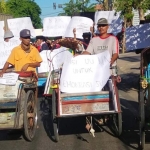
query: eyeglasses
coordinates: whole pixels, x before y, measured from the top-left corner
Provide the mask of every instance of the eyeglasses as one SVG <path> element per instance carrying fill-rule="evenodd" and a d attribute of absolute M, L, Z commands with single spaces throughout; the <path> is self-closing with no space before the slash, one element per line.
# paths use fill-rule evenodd
<path fill-rule="evenodd" d="M 109 26 L 105 24 L 101 24 L 101 25 L 96 26 L 99 27 L 104 27 Z"/>

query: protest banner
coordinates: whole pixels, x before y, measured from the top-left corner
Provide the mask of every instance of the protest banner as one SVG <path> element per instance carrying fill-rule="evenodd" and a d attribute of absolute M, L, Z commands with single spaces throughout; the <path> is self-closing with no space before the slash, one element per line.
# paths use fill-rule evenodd
<path fill-rule="evenodd" d="M 0 21 L 0 42 L 3 41 L 4 41 L 4 21 Z"/>
<path fill-rule="evenodd" d="M 0 69 L 2 69 L 5 63 L 11 52 L 14 47 L 18 46 L 21 42 L 19 39 L 15 39 L 13 38 L 8 41 L 10 42 L 1 41 L 0 44 L 0 49 L 1 47 L 0 54 Z"/>
<path fill-rule="evenodd" d="M 145 24 L 134 26 L 131 27 L 126 29 L 126 50 L 128 51 L 132 51 L 137 49 L 141 49 L 145 48 L 150 47 L 150 23 L 146 23 L 148 24 Z"/>
<path fill-rule="evenodd" d="M 64 35 L 66 30 L 69 23 L 71 19 L 71 17 L 69 16 L 58 16 L 56 17 L 50 17 L 44 18 L 43 23 L 43 35 L 49 37 L 65 36 Z"/>
<path fill-rule="evenodd" d="M 64 63 L 65 59 L 67 59 L 71 57 L 72 57 L 72 55 L 68 50 L 68 48 L 62 47 L 61 47 L 57 49 L 52 50 L 54 51 L 49 51 L 45 50 L 41 52 L 40 53 L 40 54 L 42 58 L 43 62 L 42 62 L 40 67 L 38 67 L 38 73 L 49 72 L 53 71 L 51 70 L 59 69 L 62 65 Z"/>
<path fill-rule="evenodd" d="M 7 21 L 9 29 L 13 32 L 15 38 L 18 37 L 16 38 L 20 37 L 20 31 L 23 29 L 27 29 L 31 31 L 31 36 L 34 37 L 35 37 L 35 33 L 34 28 L 32 24 L 32 22 L 30 18 L 31 17 L 22 17 L 24 18 L 20 18 L 8 19 Z"/>
<path fill-rule="evenodd" d="M 94 25 L 95 29 L 95 32 L 98 33 L 100 32 L 97 30 L 97 23 L 100 18 L 105 18 L 107 19 L 109 24 L 110 24 L 108 31 L 108 33 L 113 33 L 115 35 L 120 32 L 121 32 L 122 27 L 122 23 L 123 21 L 120 17 L 120 12 L 119 12 L 115 14 L 115 11 L 96 11 L 95 14 L 95 18 L 94 23 L 95 21 L 95 27 Z"/>
<path fill-rule="evenodd" d="M 90 32 L 90 27 L 94 26 L 93 25 L 93 23 L 92 19 L 85 17 L 81 17 L 76 16 L 72 17 L 72 18 L 70 22 L 64 35 L 64 37 L 74 37 L 73 33 L 73 29 L 76 28 L 76 38 L 83 39 L 82 35 L 83 35 L 84 32 Z"/>
<path fill-rule="evenodd" d="M 110 64 L 110 55 L 108 51 L 106 51 L 96 55 L 83 55 L 75 57 L 70 58 L 65 61 L 63 66 L 62 71 L 60 83 L 60 88 L 61 92 L 72 93 L 92 92 L 96 92 L 101 91 L 104 86 L 108 80 L 110 76 L 110 68 L 109 70 Z"/>

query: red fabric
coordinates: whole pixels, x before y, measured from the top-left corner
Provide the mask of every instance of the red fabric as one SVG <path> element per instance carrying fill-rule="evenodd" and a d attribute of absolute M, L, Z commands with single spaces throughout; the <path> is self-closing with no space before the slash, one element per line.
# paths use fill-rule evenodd
<path fill-rule="evenodd" d="M 38 51 L 40 52 L 41 48 L 40 44 L 39 46 L 37 46 Z"/>

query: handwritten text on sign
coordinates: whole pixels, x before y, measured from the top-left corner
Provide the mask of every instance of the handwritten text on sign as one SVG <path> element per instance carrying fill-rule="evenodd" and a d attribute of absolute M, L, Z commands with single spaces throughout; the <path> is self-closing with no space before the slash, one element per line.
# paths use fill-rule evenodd
<path fill-rule="evenodd" d="M 30 18 L 31 17 L 22 17 L 24 18 L 19 18 L 9 19 L 7 20 L 9 29 L 13 32 L 14 37 L 20 37 L 20 31 L 24 29 L 29 29 L 31 32 L 32 37 L 35 37 L 35 33 L 34 28 L 32 24 L 32 22 Z"/>
<path fill-rule="evenodd" d="M 73 33 L 73 29 L 76 28 L 76 38 L 78 38 L 83 39 L 82 34 L 85 32 L 90 32 L 90 27 L 93 26 L 93 22 L 92 19 L 85 17 L 79 17 L 76 16 L 72 17 L 72 18 L 69 24 L 64 36 L 67 37 L 74 37 Z"/>
<path fill-rule="evenodd" d="M 44 18 L 43 25 L 44 29 L 43 34 L 45 36 L 51 37 L 64 36 L 64 34 L 71 19 L 71 17 L 69 16 L 58 16 L 56 17 L 50 17 Z"/>
<path fill-rule="evenodd" d="M 19 74 L 15 73 L 4 73 L 2 78 L 1 76 L 0 79 L 0 84 L 9 85 L 15 85 L 18 79 Z"/>
<path fill-rule="evenodd" d="M 0 53 L 0 69 L 2 69 L 10 54 L 13 48 L 19 45 L 21 42 L 18 38 L 18 40 L 13 38 L 14 39 L 10 39 L 9 42 L 5 42 L 5 41 L 0 42 L 0 50 L 1 48 Z"/>
<path fill-rule="evenodd" d="M 96 92 L 101 91 L 104 86 L 108 80 L 110 76 L 110 68 L 109 70 L 110 64 L 110 56 L 108 51 L 106 51 L 97 55 L 86 55 L 78 56 L 74 58 L 71 58 L 65 61 L 63 66 L 60 84 L 61 90 L 62 92 L 73 93 L 92 92 Z"/>

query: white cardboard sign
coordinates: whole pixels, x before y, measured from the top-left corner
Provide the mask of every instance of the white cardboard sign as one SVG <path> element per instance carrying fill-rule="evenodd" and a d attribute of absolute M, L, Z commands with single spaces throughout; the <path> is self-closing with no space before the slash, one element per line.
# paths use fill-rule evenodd
<path fill-rule="evenodd" d="M 0 41 L 4 41 L 4 21 L 0 21 Z"/>
<path fill-rule="evenodd" d="M 10 42 L 1 41 L 0 44 L 0 50 L 1 48 L 0 53 L 0 69 L 2 69 L 4 65 L 7 60 L 7 59 L 9 56 L 13 48 L 19 45 L 21 42 L 18 38 L 18 40 L 13 38 L 8 41 Z"/>
<path fill-rule="evenodd" d="M 76 38 L 83 39 L 82 34 L 85 32 L 90 32 L 90 27 L 94 26 L 93 25 L 93 23 L 92 19 L 85 17 L 81 17 L 76 16 L 72 17 L 72 18 L 69 24 L 65 33 L 64 37 L 74 37 L 73 33 L 73 29 L 76 28 Z"/>
<path fill-rule="evenodd" d="M 44 18 L 43 23 L 43 35 L 49 37 L 65 36 L 64 35 L 66 30 L 69 23 L 71 19 L 71 17 L 69 16 L 58 16 L 56 17 L 50 17 Z"/>
<path fill-rule="evenodd" d="M 62 73 L 60 82 L 60 86 L 61 92 L 72 93 L 92 92 L 96 92 L 101 91 L 104 86 L 108 80 L 110 76 L 110 55 L 108 51 L 106 51 L 97 55 L 83 55 L 75 57 L 68 59 L 65 61 L 62 69 Z"/>
<path fill-rule="evenodd" d="M 42 58 L 43 62 L 42 62 L 40 67 L 38 67 L 38 73 L 47 72 L 49 72 L 53 70 L 57 69 L 61 67 L 65 60 L 66 59 L 70 58 L 71 56 L 72 58 L 72 54 L 68 51 L 68 48 L 62 47 L 59 48 L 52 51 L 45 50 L 41 52 L 40 53 L 40 54 Z"/>
<path fill-rule="evenodd" d="M 20 31 L 24 29 L 29 29 L 31 32 L 31 36 L 34 37 L 35 37 L 35 33 L 34 28 L 32 24 L 32 22 L 30 18 L 31 17 L 25 17 L 21 18 L 17 18 L 9 19 L 7 20 L 9 29 L 13 32 L 15 38 L 16 36 L 17 38 L 20 37 Z"/>

